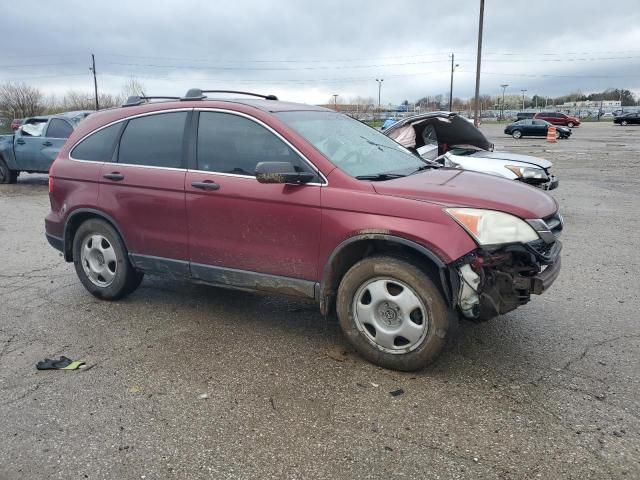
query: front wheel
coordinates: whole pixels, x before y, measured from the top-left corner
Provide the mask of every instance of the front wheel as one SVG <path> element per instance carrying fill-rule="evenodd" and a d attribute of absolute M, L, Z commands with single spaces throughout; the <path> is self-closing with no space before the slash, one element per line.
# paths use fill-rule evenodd
<path fill-rule="evenodd" d="M 18 172 L 9 168 L 4 159 L 0 158 L 0 184 L 13 184 L 17 182 Z"/>
<path fill-rule="evenodd" d="M 621 123 L 622 126 L 624 126 L 628 125 L 628 122 L 625 120 L 624 119 Z"/>
<path fill-rule="evenodd" d="M 519 130 L 514 130 L 512 133 L 512 137 L 515 139 L 520 139 L 522 136 L 522 132 Z"/>
<path fill-rule="evenodd" d="M 142 280 L 143 274 L 135 270 L 129 260 L 125 246 L 117 231 L 108 223 L 99 219 L 90 219 L 80 225 L 74 237 L 73 246 L 73 259 L 76 272 L 84 287 L 93 295 L 104 300 L 116 300 L 129 294 L 137 288 Z"/>
<path fill-rule="evenodd" d="M 574 123 L 573 122 L 569 122 L 567 126 L 570 128 L 573 128 L 574 127 Z"/>
<path fill-rule="evenodd" d="M 438 356 L 445 344 L 450 326 L 450 314 L 439 290 L 427 274 L 407 261 L 387 256 L 372 256 L 359 261 L 345 274 L 339 286 L 337 300 L 337 313 L 343 332 L 359 353 L 370 362 L 386 368 L 407 371 L 417 370 L 429 364 Z"/>

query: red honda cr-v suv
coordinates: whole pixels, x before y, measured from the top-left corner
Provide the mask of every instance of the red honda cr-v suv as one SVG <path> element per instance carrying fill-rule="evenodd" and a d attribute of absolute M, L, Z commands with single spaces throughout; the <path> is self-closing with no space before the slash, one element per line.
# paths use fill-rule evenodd
<path fill-rule="evenodd" d="M 513 310 L 547 289 L 559 274 L 562 222 L 555 199 L 536 188 L 492 176 L 430 164 L 374 129 L 344 115 L 320 107 L 282 102 L 271 96 L 245 100 L 211 100 L 195 88 L 180 100 L 158 101 L 134 96 L 122 108 L 100 111 L 84 120 L 69 138 L 50 171 L 50 211 L 45 221 L 47 239 L 74 267 L 85 288 L 100 299 L 115 300 L 134 291 L 146 273 L 228 287 L 281 293 L 315 300 L 324 314 L 336 312 L 345 335 L 365 358 L 384 367 L 406 370 L 419 369 L 435 358 L 444 345 L 456 314 L 483 320 Z"/>

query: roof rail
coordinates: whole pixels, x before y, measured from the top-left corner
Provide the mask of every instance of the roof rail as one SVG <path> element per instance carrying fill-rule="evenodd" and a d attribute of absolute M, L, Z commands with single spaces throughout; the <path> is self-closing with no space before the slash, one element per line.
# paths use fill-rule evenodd
<path fill-rule="evenodd" d="M 122 106 L 124 107 L 135 106 L 140 105 L 150 100 L 161 100 L 159 99 L 168 100 L 180 100 L 180 97 L 170 96 L 129 96 L 126 101 Z"/>
<path fill-rule="evenodd" d="M 197 88 L 193 88 L 188 90 L 185 96 L 181 98 L 182 101 L 201 100 L 207 98 L 203 93 L 224 93 L 244 95 L 257 97 L 262 98 L 268 100 L 279 100 L 275 95 L 265 95 L 256 93 L 239 91 L 229 90 L 202 90 Z"/>

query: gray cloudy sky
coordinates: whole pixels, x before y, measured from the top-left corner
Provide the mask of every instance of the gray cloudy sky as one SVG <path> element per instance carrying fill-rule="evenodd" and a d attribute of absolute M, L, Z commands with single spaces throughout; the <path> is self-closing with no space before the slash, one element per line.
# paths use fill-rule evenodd
<path fill-rule="evenodd" d="M 391 2 L 334 0 L 130 1 L 44 0 L 28 3 L 5 0 L 0 8 L 0 31 L 5 40 L 0 56 L 0 82 L 18 80 L 33 84 L 48 93 L 60 94 L 70 89 L 93 90 L 89 68 L 91 51 L 96 55 L 99 89 L 117 94 L 128 77 L 134 76 L 145 85 L 147 94 L 182 95 L 190 87 L 251 90 L 278 94 L 281 98 L 320 104 L 336 93 L 345 98 L 356 96 L 377 97 L 376 78 L 383 77 L 382 103 L 412 101 L 426 95 L 447 94 L 449 87 L 449 52 L 456 53 L 454 96 L 467 97 L 473 95 L 479 0 L 398 0 Z M 640 94 L 640 1 L 566 0 L 560 1 L 486 0 L 481 93 L 498 94 L 502 82 L 510 85 L 506 93 L 527 89 L 529 94 L 558 95 L 579 89 L 586 93 L 610 87 L 629 88 Z"/>

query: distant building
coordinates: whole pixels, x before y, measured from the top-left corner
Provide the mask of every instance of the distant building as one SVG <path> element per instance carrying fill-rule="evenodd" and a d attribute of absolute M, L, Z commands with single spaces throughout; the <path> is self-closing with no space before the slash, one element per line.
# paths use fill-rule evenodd
<path fill-rule="evenodd" d="M 620 108 L 622 103 L 618 100 L 588 101 L 584 101 L 566 102 L 563 104 L 558 106 L 558 108 L 596 108 L 602 107 L 603 108 Z"/>

